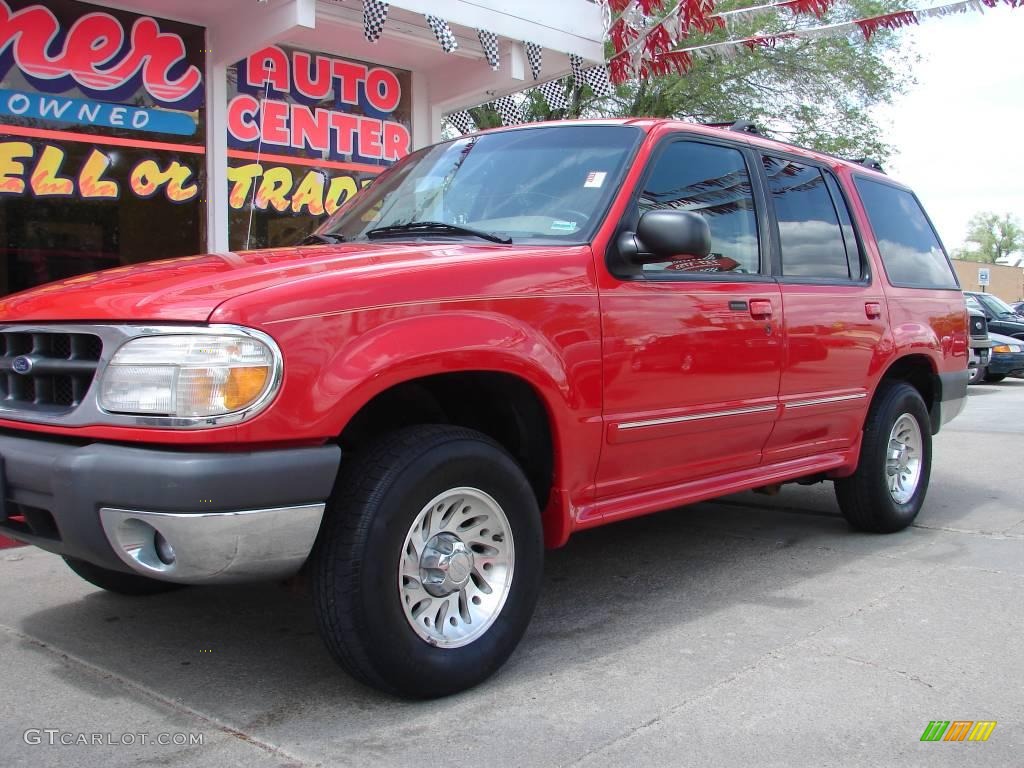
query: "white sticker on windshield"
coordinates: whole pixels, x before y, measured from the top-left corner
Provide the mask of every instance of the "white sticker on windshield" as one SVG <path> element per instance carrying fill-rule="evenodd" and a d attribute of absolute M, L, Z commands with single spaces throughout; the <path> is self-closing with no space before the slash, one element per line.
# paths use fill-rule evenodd
<path fill-rule="evenodd" d="M 587 176 L 584 185 L 585 188 L 600 188 L 603 184 L 607 174 L 606 172 L 596 171 L 590 171 Z"/>
<path fill-rule="evenodd" d="M 576 222 L 572 221 L 554 220 L 550 226 L 550 230 L 557 231 L 572 232 L 576 230 Z"/>

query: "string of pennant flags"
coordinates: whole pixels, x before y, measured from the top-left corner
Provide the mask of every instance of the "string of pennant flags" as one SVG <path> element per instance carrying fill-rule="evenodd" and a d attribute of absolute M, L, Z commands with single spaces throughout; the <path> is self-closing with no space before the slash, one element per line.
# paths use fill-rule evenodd
<path fill-rule="evenodd" d="M 573 77 L 576 83 L 587 84 L 597 96 L 609 95 L 613 90 L 607 65 L 584 67 L 582 57 L 569 55 Z M 365 38 L 372 43 L 379 40 L 388 19 L 389 3 L 383 0 L 364 0 L 363 24 Z M 424 14 L 426 22 L 444 52 L 451 53 L 458 49 L 459 43 L 446 20 L 431 14 Z M 477 29 L 477 34 L 483 56 L 492 70 L 499 70 L 501 63 L 499 41 L 496 33 L 485 29 Z M 539 84 L 536 89 L 553 110 L 567 107 L 566 84 L 563 80 L 551 80 Z M 522 122 L 522 102 L 511 97 L 502 97 L 488 104 L 498 112 L 504 126 Z M 531 41 L 522 41 L 533 81 L 540 81 L 543 67 L 543 46 Z M 469 112 L 462 111 L 448 115 L 448 122 L 462 134 L 477 130 Z"/>
<path fill-rule="evenodd" d="M 383 0 L 364 0 L 363 24 L 365 38 L 373 44 L 379 40 L 387 21 L 390 3 Z M 433 33 L 444 52 L 451 53 L 458 49 L 459 43 L 446 20 L 433 14 L 423 14 L 427 25 Z M 484 29 L 477 29 L 480 46 L 485 58 L 492 70 L 498 70 L 501 62 L 498 38 L 497 33 Z M 543 48 L 540 44 L 529 41 L 522 41 L 533 80 L 540 80 L 543 63 Z M 591 74 L 589 78 L 597 82 L 598 78 Z"/>
<path fill-rule="evenodd" d="M 659 19 L 652 18 L 655 12 L 663 9 L 664 0 L 599 0 L 607 6 L 608 33 L 614 52 L 608 61 L 611 83 L 620 84 L 632 78 L 689 71 L 696 59 L 719 56 L 728 57 L 746 49 L 751 50 L 761 47 L 773 47 L 782 40 L 845 35 L 862 35 L 866 41 L 881 29 L 893 29 L 919 24 L 921 20 L 969 12 L 978 12 L 1004 4 L 1014 8 L 1024 6 L 1024 0 L 964 0 L 922 9 L 909 9 L 833 24 L 798 28 L 792 31 L 773 35 L 762 35 L 678 48 L 695 32 L 708 35 L 718 29 L 732 30 L 737 23 L 770 12 L 788 11 L 794 16 L 813 16 L 820 19 L 835 5 L 836 0 L 781 0 L 729 11 L 715 12 L 715 0 L 682 0 Z"/>
<path fill-rule="evenodd" d="M 816 39 L 829 36 L 852 35 L 868 40 L 881 29 L 891 30 L 918 24 L 924 20 L 973 11 L 980 11 L 984 5 L 983 0 L 961 0 L 955 2 L 920 10 L 905 10 L 839 23 L 799 29 L 772 35 L 758 35 L 737 39 L 688 47 L 658 55 L 652 68 L 657 70 L 667 66 L 681 73 L 688 71 L 696 59 L 720 57 L 731 58 L 746 49 L 751 50 L 758 47 L 773 48 L 781 41 L 796 39 Z"/>
<path fill-rule="evenodd" d="M 526 112 L 530 103 L 529 95 L 534 92 L 538 93 L 551 109 L 563 109 L 569 105 L 568 82 L 564 79 L 553 79 L 521 92 L 518 96 L 506 95 L 478 106 L 494 108 L 500 118 L 503 126 L 517 125 L 526 121 Z M 570 62 L 575 82 L 588 85 L 596 97 L 609 96 L 613 91 L 607 68 L 603 66 L 584 67 L 581 57 L 570 55 Z M 462 135 L 474 132 L 479 129 L 468 110 L 460 110 L 447 115 L 447 122 Z"/>
<path fill-rule="evenodd" d="M 837 23 L 799 26 L 789 31 L 687 45 L 694 33 L 706 35 L 720 29 L 730 33 L 740 23 L 764 14 L 786 12 L 796 17 L 823 19 L 839 0 L 775 0 L 733 10 L 716 11 L 716 0 L 681 0 L 665 11 L 665 0 L 596 0 L 601 9 L 607 37 L 614 51 L 605 64 L 587 67 L 580 56 L 569 55 L 572 83 L 576 87 L 587 85 L 598 99 L 614 92 L 613 86 L 633 79 L 689 71 L 699 60 L 734 57 L 746 51 L 773 48 L 788 41 L 847 35 L 868 40 L 880 30 L 893 30 L 950 15 L 977 12 L 1003 4 L 1013 8 L 1024 7 L 1024 0 L 959 0 L 921 9 L 908 9 Z M 523 123 L 532 92 L 537 92 L 552 110 L 567 107 L 569 83 L 563 78 L 542 82 L 543 47 L 525 39 L 522 43 L 532 78 L 538 84 L 514 96 L 502 96 L 487 104 L 497 112 L 504 126 Z M 378 41 L 387 22 L 389 3 L 383 0 L 364 0 L 363 27 L 367 41 Z M 426 23 L 445 53 L 454 53 L 460 44 L 445 19 L 425 13 Z M 476 29 L 481 51 L 492 71 L 502 66 L 498 35 L 486 29 Z M 447 124 L 462 135 L 478 130 L 469 112 L 465 110 L 446 115 Z"/>

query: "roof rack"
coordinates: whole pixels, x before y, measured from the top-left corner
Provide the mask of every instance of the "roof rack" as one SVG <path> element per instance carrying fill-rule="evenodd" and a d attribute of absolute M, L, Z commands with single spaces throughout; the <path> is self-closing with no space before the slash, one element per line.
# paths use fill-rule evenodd
<path fill-rule="evenodd" d="M 874 158 L 866 157 L 861 158 L 844 158 L 851 162 L 861 165 L 881 173 L 885 174 L 885 171 L 880 162 Z"/>
<path fill-rule="evenodd" d="M 730 122 L 720 122 L 702 123 L 709 127 L 722 128 L 732 131 L 748 133 L 764 136 L 766 135 L 756 124 L 751 121 L 745 120 L 738 120 Z"/>
<path fill-rule="evenodd" d="M 760 129 L 756 124 L 748 120 L 738 120 L 731 122 L 719 122 L 701 123 L 705 126 L 752 134 L 771 139 L 771 137 Z M 781 141 L 781 143 L 815 152 L 849 162 L 858 164 L 883 174 L 886 173 L 880 161 L 872 157 L 846 158 L 797 145 L 789 142 Z"/>

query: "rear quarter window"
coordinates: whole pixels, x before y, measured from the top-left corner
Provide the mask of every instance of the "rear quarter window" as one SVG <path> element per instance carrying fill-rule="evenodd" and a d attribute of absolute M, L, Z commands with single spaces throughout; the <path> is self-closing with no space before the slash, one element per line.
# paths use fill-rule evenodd
<path fill-rule="evenodd" d="M 864 206 L 882 258 L 883 264 L 890 283 L 901 287 L 958 289 L 958 283 L 942 245 L 916 197 L 906 190 L 871 179 L 855 177 L 856 187 Z"/>

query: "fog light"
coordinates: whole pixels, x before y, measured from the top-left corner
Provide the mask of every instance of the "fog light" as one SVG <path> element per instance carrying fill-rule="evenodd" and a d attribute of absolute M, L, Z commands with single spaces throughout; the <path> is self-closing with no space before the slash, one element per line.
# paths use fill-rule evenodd
<path fill-rule="evenodd" d="M 172 546 L 161 533 L 156 532 L 154 538 L 154 544 L 157 555 L 161 562 L 166 565 L 172 565 L 175 561 L 175 554 Z"/>

